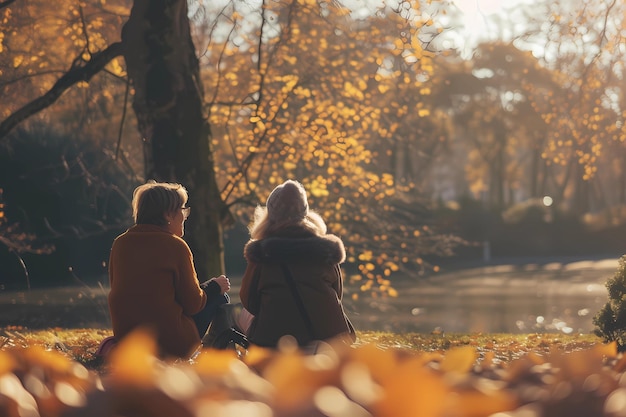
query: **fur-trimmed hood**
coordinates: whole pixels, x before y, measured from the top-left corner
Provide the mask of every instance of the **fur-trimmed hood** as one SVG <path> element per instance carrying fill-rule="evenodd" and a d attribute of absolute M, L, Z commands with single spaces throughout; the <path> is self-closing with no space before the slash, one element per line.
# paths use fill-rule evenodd
<path fill-rule="evenodd" d="M 244 255 L 247 261 L 255 263 L 296 262 L 321 262 L 332 265 L 344 262 L 346 257 L 344 245 L 340 238 L 332 234 L 328 234 L 323 236 L 317 236 L 311 235 L 300 237 L 294 237 L 276 236 L 258 240 L 250 240 L 246 245 L 244 249 Z"/>

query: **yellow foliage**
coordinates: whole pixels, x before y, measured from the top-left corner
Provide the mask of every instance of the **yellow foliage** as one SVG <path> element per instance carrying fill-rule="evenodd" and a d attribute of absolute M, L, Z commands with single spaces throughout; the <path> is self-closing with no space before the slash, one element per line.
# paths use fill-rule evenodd
<path fill-rule="evenodd" d="M 296 169 L 297 168 L 297 164 L 294 163 L 289 161 L 285 161 L 283 165 L 284 169 L 287 171 L 291 171 Z"/>
<path fill-rule="evenodd" d="M 378 87 L 379 92 L 383 94 L 387 92 L 388 92 L 391 87 L 389 85 L 385 84 L 378 84 L 377 89 Z"/>
<path fill-rule="evenodd" d="M 417 238 L 408 231 L 396 236 L 393 230 L 385 230 L 385 222 L 394 223 L 392 198 L 405 196 L 386 161 L 379 156 L 395 141 L 412 140 L 416 130 L 432 116 L 428 103 L 417 106 L 430 91 L 426 81 L 433 70 L 431 60 L 424 57 L 415 21 L 420 13 L 411 5 L 411 13 L 385 11 L 385 18 L 373 17 L 362 21 L 356 31 L 351 19 L 339 17 L 349 9 L 338 4 L 300 1 L 295 9 L 281 3 L 266 4 L 267 12 L 276 18 L 277 32 L 265 38 L 262 53 L 256 56 L 258 33 L 243 30 L 237 25 L 242 16 L 232 17 L 233 33 L 237 33 L 237 43 L 212 39 L 204 57 L 206 68 L 220 68 L 203 73 L 207 86 L 217 86 L 209 112 L 214 134 L 215 158 L 219 172 L 227 173 L 217 180 L 226 185 L 223 195 L 233 200 L 244 198 L 248 192 L 247 184 L 254 184 L 256 194 L 262 198 L 276 183 L 299 174 L 315 207 L 328 222 L 330 231 L 341 234 L 348 240 L 375 239 L 388 245 L 386 249 L 377 248 L 377 252 L 387 252 L 396 247 L 403 251 L 406 259 L 415 259 L 409 248 L 396 242 Z M 399 266 L 389 267 L 373 261 L 374 255 L 354 253 L 348 255 L 359 258 L 364 276 L 389 275 L 399 270 Z M 401 71 L 394 57 L 395 52 L 421 58 Z M 353 222 L 369 223 L 368 236 L 357 236 L 351 229 Z M 244 174 L 240 173 L 240 163 L 255 154 Z M 232 53 L 224 56 L 221 52 L 230 48 Z M 236 178 L 225 177 L 236 173 Z"/>
<path fill-rule="evenodd" d="M 321 185 L 318 186 L 309 188 L 309 192 L 315 197 L 325 197 L 329 195 L 330 194 L 326 187 L 325 187 Z"/>
<path fill-rule="evenodd" d="M 154 377 L 157 348 L 153 335 L 149 332 L 144 330 L 138 330 L 124 338 L 112 352 L 110 358 L 111 376 L 114 381 L 121 384 L 129 384 L 142 387 L 153 386 L 155 382 Z"/>
<path fill-rule="evenodd" d="M 116 58 L 112 60 L 111 61 L 107 67 L 108 70 L 112 73 L 120 77 L 124 77 L 126 76 L 126 72 L 124 67 L 122 66 L 117 58 Z"/>
<path fill-rule="evenodd" d="M 441 370 L 444 372 L 466 373 L 470 371 L 474 363 L 478 356 L 475 348 L 471 346 L 466 346 L 462 347 L 457 347 L 449 350 L 441 363 Z"/>
<path fill-rule="evenodd" d="M 239 359 L 234 350 L 202 349 L 195 359 L 194 366 L 196 370 L 200 375 L 219 376 L 224 376 L 230 372 L 234 364 L 239 364 Z"/>
<path fill-rule="evenodd" d="M 350 98 L 351 97 L 352 97 L 356 99 L 361 100 L 365 97 L 364 96 L 361 90 L 353 85 L 350 81 L 346 81 L 344 84 L 344 90 Z"/>
<path fill-rule="evenodd" d="M 13 67 L 16 68 L 17 68 L 21 65 L 24 60 L 24 56 L 22 55 L 18 55 L 13 58 Z"/>
<path fill-rule="evenodd" d="M 68 359 L 67 357 L 63 356 L 60 352 L 56 351 L 47 350 L 39 346 L 34 346 L 24 352 L 25 358 L 30 361 L 38 363 L 56 373 L 66 373 L 70 371 L 73 365 Z"/>
<path fill-rule="evenodd" d="M 440 377 L 433 372 L 425 368 L 420 358 L 411 357 L 395 367 L 391 367 L 385 378 L 381 379 L 380 384 L 383 391 L 381 398 L 374 403 L 374 409 L 377 415 L 383 417 L 437 417 L 443 415 L 444 406 L 449 393 L 449 389 Z"/>
<path fill-rule="evenodd" d="M 151 341 L 140 338 L 134 339 L 145 349 L 125 350 L 126 359 L 116 350 L 116 361 L 132 368 L 134 363 L 153 379 L 147 385 L 144 380 L 120 379 L 108 369 L 102 373 L 89 371 L 72 359 L 78 351 L 94 351 L 102 335 L 87 337 L 75 335 L 80 331 L 59 331 L 58 337 L 71 349 L 61 353 L 50 347 L 45 350 L 39 346 L 49 344 L 49 329 L 36 335 L 25 333 L 9 342 L 27 343 L 25 347 L 4 349 L 0 353 L 1 381 L 4 395 L 3 410 L 21 410 L 8 415 L 30 414 L 51 417 L 92 415 L 111 417 L 132 411 L 135 415 L 158 416 L 199 416 L 203 415 L 306 416 L 316 415 L 385 417 L 442 416 L 474 417 L 497 415 L 523 415 L 529 411 L 529 398 L 532 398 L 532 410 L 543 415 L 567 415 L 574 403 L 579 416 L 603 415 L 598 409 L 619 414 L 621 406 L 623 359 L 612 345 L 604 345 L 588 336 L 538 335 L 424 335 L 412 333 L 393 334 L 382 332 L 359 331 L 357 343 L 349 347 L 338 341 L 320 344 L 316 354 L 307 354 L 288 341 L 275 350 L 251 346 L 241 359 L 234 359 L 232 352 L 205 350 L 195 359 L 188 361 L 166 362 L 154 358 L 148 346 Z M 484 357 L 468 362 L 473 352 L 484 352 Z M 573 402 L 577 398 L 595 400 Z M 511 351 L 520 352 L 511 359 Z"/>
<path fill-rule="evenodd" d="M 15 367 L 16 363 L 12 355 L 4 351 L 0 351 L 0 377 L 5 374 L 12 371 Z"/>

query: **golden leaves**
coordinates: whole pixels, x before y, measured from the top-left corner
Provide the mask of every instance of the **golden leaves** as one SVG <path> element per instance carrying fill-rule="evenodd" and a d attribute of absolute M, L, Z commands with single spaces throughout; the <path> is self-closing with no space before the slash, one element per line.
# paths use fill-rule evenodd
<path fill-rule="evenodd" d="M 364 99 L 364 95 L 362 91 L 357 87 L 353 85 L 350 81 L 346 81 L 344 84 L 344 90 L 347 96 L 355 99 L 360 100 Z"/>
<path fill-rule="evenodd" d="M 22 55 L 18 55 L 13 58 L 13 66 L 14 68 L 18 68 L 24 61 L 24 56 Z"/>
<path fill-rule="evenodd" d="M 229 373 L 233 365 L 239 364 L 239 358 L 234 350 L 225 350 L 207 349 L 201 351 L 195 359 L 195 370 L 201 375 L 206 375 L 214 377 L 223 377 Z"/>
<path fill-rule="evenodd" d="M 120 77 L 124 77 L 126 76 L 126 72 L 125 68 L 121 65 L 118 59 L 119 58 L 113 58 L 115 59 L 111 60 L 107 66 L 107 70 L 116 75 Z"/>
<path fill-rule="evenodd" d="M 9 372 L 14 371 L 13 370 L 17 364 L 13 356 L 10 354 L 4 351 L 0 351 L 0 376 L 1 376 Z"/>
<path fill-rule="evenodd" d="M 429 369 L 425 368 L 422 360 L 418 357 L 413 357 L 403 361 L 400 366 L 392 367 L 385 378 L 381 378 L 380 382 L 383 392 L 380 400 L 376 401 L 373 407 L 376 415 L 387 417 L 412 417 L 416 416 L 429 417 L 442 416 L 449 390 L 441 378 Z"/>
<path fill-rule="evenodd" d="M 522 405 L 529 405 L 541 415 L 572 415 L 572 404 L 580 415 L 608 415 L 601 410 L 615 410 L 623 392 L 621 377 L 625 367 L 622 355 L 617 353 L 615 344 L 603 345 L 590 336 L 536 335 L 432 335 L 359 332 L 359 342 L 352 348 L 335 341 L 319 346 L 316 354 L 306 354 L 287 341 L 276 351 L 253 346 L 240 360 L 229 351 L 202 350 L 195 360 L 164 363 L 153 356 L 152 341 L 143 337 L 133 338 L 133 345 L 116 351 L 115 366 L 137 364 L 140 369 L 126 372 L 152 376 L 149 382 L 144 377 L 120 379 L 115 372 L 94 374 L 61 353 L 36 347 L 11 348 L 0 351 L 1 385 L 6 405 L 25 406 L 43 416 L 54 417 L 69 415 L 121 415 L 131 408 L 134 413 L 157 417 L 174 415 L 192 417 L 203 415 L 228 416 L 233 414 L 262 416 L 275 415 L 305 416 L 323 413 L 339 417 L 464 416 L 489 416 L 497 413 L 522 414 Z M 71 332 L 60 335 L 65 345 L 73 345 Z M 35 346 L 38 335 L 23 334 L 23 338 Z M 100 340 L 83 340 L 83 345 L 94 347 Z"/>
<path fill-rule="evenodd" d="M 110 363 L 112 379 L 118 383 L 123 385 L 127 384 L 142 387 L 153 386 L 157 349 L 156 343 L 151 333 L 147 331 L 135 331 L 120 342 L 118 346 L 111 352 Z"/>
<path fill-rule="evenodd" d="M 221 69 L 206 73 L 210 86 L 221 86 L 216 90 L 215 103 L 238 103 L 229 105 L 216 104 L 210 109 L 211 125 L 224 132 L 215 143 L 216 159 L 221 171 L 238 177 L 221 180 L 235 182 L 244 178 L 255 185 L 255 194 L 262 196 L 283 179 L 297 175 L 307 188 L 312 204 L 328 222 L 329 230 L 347 237 L 349 243 L 367 240 L 380 245 L 370 261 L 358 261 L 359 270 L 374 283 L 365 288 L 393 296 L 395 290 L 375 280 L 399 271 L 415 259 L 414 253 L 423 237 L 408 231 L 397 234 L 392 230 L 381 230 L 394 221 L 393 201 L 401 197 L 400 185 L 389 167 L 381 165 L 379 156 L 392 140 L 400 140 L 425 119 L 435 117 L 421 98 L 432 93 L 425 83 L 433 69 L 431 60 L 422 49 L 415 22 L 400 12 L 391 12 L 383 19 L 364 20 L 357 31 L 337 15 L 339 5 L 335 3 L 321 5 L 304 2 L 304 6 L 291 10 L 279 2 L 267 6 L 285 29 L 263 43 L 260 63 L 241 51 L 257 48 L 258 42 L 252 35 L 237 38 L 245 42 L 237 47 L 238 52 L 225 57 L 220 54 L 221 48 L 232 44 L 213 44 L 207 54 L 207 67 Z M 224 193 L 235 200 L 247 194 L 246 183 L 232 185 L 233 193 Z M 396 252 L 395 244 L 399 239 L 412 242 L 401 248 L 403 255 L 386 258 L 380 255 Z M 252 154 L 254 158 L 243 176 L 238 166 Z M 369 226 L 364 233 L 354 232 L 365 225 Z"/>
<path fill-rule="evenodd" d="M 3 100 L 2 113 L 13 111 L 37 97 L 50 88 L 61 74 L 58 72 L 70 67 L 72 61 L 88 49 L 92 54 L 104 49 L 111 43 L 119 40 L 119 32 L 122 22 L 121 16 L 128 15 L 128 3 L 121 7 L 122 14 L 109 13 L 110 7 L 104 10 L 98 2 L 84 2 L 82 9 L 82 17 L 77 7 L 78 3 L 64 1 L 50 2 L 35 0 L 22 7 L 0 9 L 0 52 L 5 59 L 2 66 L 2 76 L 10 80 L 24 79 L 29 81 L 12 83 L 3 91 Z M 64 129 L 72 130 L 72 126 L 66 126 L 67 121 L 76 119 L 67 112 L 76 111 L 78 99 L 83 100 L 85 96 L 84 91 L 70 90 L 63 103 L 55 111 L 55 115 L 49 122 L 51 128 L 56 129 L 62 124 L 60 131 Z M 91 82 L 102 89 L 110 88 L 116 98 L 124 92 L 117 85 L 111 88 L 110 80 L 95 77 Z M 116 75 L 122 75 L 118 68 L 113 68 L 109 65 L 106 70 L 112 69 Z M 91 114 L 90 120 L 98 119 L 97 115 Z M 82 58 L 91 59 L 90 54 L 84 54 Z M 105 123 L 110 125 L 110 112 Z M 99 129 L 92 123 L 93 133 Z M 107 107 L 103 101 L 98 104 Z M 99 133 L 106 136 L 104 132 Z"/>
<path fill-rule="evenodd" d="M 443 372 L 466 373 L 470 371 L 474 363 L 477 358 L 477 354 L 475 348 L 468 346 L 463 346 L 461 347 L 457 347 L 449 350 L 441 363 L 440 368 Z"/>
<path fill-rule="evenodd" d="M 315 197 L 319 197 L 317 198 L 329 196 L 330 193 L 328 191 L 325 187 L 317 185 L 319 186 L 310 187 L 309 192 Z"/>

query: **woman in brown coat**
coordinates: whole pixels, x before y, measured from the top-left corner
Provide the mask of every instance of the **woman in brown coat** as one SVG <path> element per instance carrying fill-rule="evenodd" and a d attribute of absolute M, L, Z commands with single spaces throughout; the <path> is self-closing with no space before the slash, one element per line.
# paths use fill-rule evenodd
<path fill-rule="evenodd" d="M 240 291 L 240 298 L 244 307 L 255 317 L 247 333 L 250 341 L 260 346 L 275 347 L 282 336 L 289 335 L 295 337 L 301 347 L 316 341 L 343 337 L 348 343 L 355 341 L 354 330 L 342 307 L 343 278 L 339 264 L 345 260 L 345 248 L 340 238 L 327 232 L 326 225 L 321 217 L 309 209 L 305 189 L 299 182 L 289 180 L 274 189 L 268 198 L 265 207 L 257 206 L 253 223 L 250 227 L 251 240 L 244 247 L 244 255 L 248 263 Z"/>
<path fill-rule="evenodd" d="M 133 216 L 136 224 L 116 238 L 112 246 L 109 263 L 110 292 L 108 298 L 114 336 L 115 340 L 120 340 L 136 329 L 143 328 L 153 332 L 162 355 L 168 357 L 188 358 L 200 345 L 202 339 L 219 305 L 229 302 L 227 292 L 230 288 L 229 279 L 223 275 L 200 284 L 196 274 L 191 250 L 183 239 L 185 221 L 191 209 L 186 206 L 188 195 L 183 185 L 151 181 L 136 188 L 133 197 Z"/>

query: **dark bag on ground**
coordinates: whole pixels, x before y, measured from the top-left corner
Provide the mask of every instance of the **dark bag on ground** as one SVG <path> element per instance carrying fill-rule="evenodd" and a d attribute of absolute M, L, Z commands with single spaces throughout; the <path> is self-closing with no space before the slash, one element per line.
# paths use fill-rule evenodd
<path fill-rule="evenodd" d="M 243 307 L 241 303 L 228 303 L 220 306 L 217 311 L 206 333 L 202 339 L 202 344 L 204 348 L 225 349 L 234 349 L 238 345 L 246 349 L 249 347 L 249 342 L 245 334 L 239 327 L 237 321 L 239 315 Z"/>

